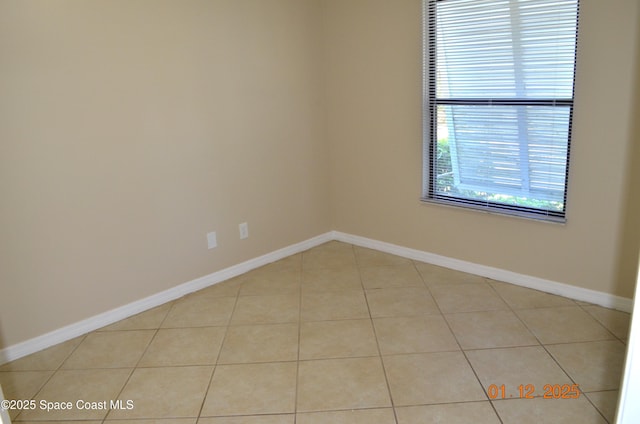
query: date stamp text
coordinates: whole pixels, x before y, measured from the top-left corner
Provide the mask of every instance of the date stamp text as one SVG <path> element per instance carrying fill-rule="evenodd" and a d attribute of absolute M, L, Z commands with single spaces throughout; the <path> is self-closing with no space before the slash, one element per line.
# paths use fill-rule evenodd
<path fill-rule="evenodd" d="M 545 399 L 576 399 L 580 397 L 581 393 L 578 384 L 545 384 L 541 395 L 536 396 L 536 387 L 532 384 L 522 384 L 513 389 L 509 388 L 504 384 L 499 385 L 495 384 L 491 384 L 487 389 L 487 394 L 490 399 L 509 399 L 513 398 L 528 399 L 532 399 L 536 397 L 541 397 Z"/>

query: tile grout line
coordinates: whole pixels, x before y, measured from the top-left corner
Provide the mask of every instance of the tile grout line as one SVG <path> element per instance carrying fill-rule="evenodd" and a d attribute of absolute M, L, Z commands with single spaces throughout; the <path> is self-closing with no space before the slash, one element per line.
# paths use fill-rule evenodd
<path fill-rule="evenodd" d="M 398 423 L 398 420 L 395 402 L 393 396 L 390 385 L 389 379 L 383 357 L 378 336 L 371 311 L 371 307 L 370 307 L 366 289 L 362 277 L 361 268 L 356 251 L 354 246 L 352 244 L 353 251 L 355 258 L 358 275 L 367 306 L 367 310 L 369 314 L 369 320 L 373 330 L 376 343 L 377 350 L 385 381 L 393 415 L 396 424 Z"/>
<path fill-rule="evenodd" d="M 125 388 L 128 384 L 139 365 L 151 345 L 155 339 L 158 333 L 169 314 L 175 304 L 173 300 L 171 305 L 158 325 L 157 328 L 153 329 L 154 333 L 149 342 L 136 362 L 135 366 L 132 368 L 130 373 L 123 385 L 116 395 L 117 400 L 122 394 Z M 106 422 L 108 418 L 111 413 L 111 409 L 104 415 L 102 423 Z M 140 329 L 131 329 L 127 331 L 140 331 Z"/>
<path fill-rule="evenodd" d="M 152 343 L 155 339 L 159 330 L 160 330 L 162 324 L 166 318 L 166 314 L 158 326 L 154 331 L 153 335 L 149 341 L 147 345 L 131 370 L 127 378 L 115 397 L 116 401 L 122 394 L 125 388 L 128 384 L 139 365 Z M 109 409 L 103 418 L 103 422 L 107 421 L 107 419 L 111 413 Z M 168 309 L 171 310 L 173 306 L 172 307 Z M 167 313 L 168 316 L 168 310 Z"/>
<path fill-rule="evenodd" d="M 227 323 L 225 327 L 224 334 L 221 341 L 215 361 L 213 365 L 213 369 L 209 378 L 209 381 L 205 390 L 203 398 L 201 402 L 200 407 L 197 413 L 196 422 L 200 420 L 205 403 L 215 375 L 216 371 L 218 367 L 218 362 L 228 334 L 232 318 L 235 312 L 236 307 L 238 302 L 240 291 L 242 287 L 243 283 L 240 283 L 238 290 L 235 295 L 235 301 L 232 309 L 228 317 Z"/>
<path fill-rule="evenodd" d="M 621 342 L 626 346 L 627 343 L 619 337 L 606 325 L 602 322 L 595 316 L 587 310 L 586 311 L 585 306 L 592 306 L 590 305 L 585 305 L 577 304 L 578 307 L 586 313 L 609 332 L 613 337 Z"/>
<path fill-rule="evenodd" d="M 69 358 L 79 347 L 85 340 L 88 334 L 83 334 L 85 335 L 80 336 L 81 340 L 64 358 L 56 368 L 52 370 L 26 370 L 29 371 L 53 371 L 51 375 L 45 380 L 35 393 L 29 400 L 35 400 L 45 387 L 62 368 L 64 364 Z M 12 421 L 18 419 L 24 413 L 21 410 L 15 417 Z"/>
<path fill-rule="evenodd" d="M 626 345 L 624 341 L 616 335 L 602 322 L 587 310 L 586 311 L 585 306 L 599 306 L 590 304 L 584 305 L 579 303 L 573 299 L 567 298 L 563 296 L 542 292 L 541 293 L 553 296 L 557 296 L 571 301 L 573 305 L 562 305 L 544 306 L 520 308 L 514 308 L 490 281 L 496 281 L 485 277 L 489 285 L 493 290 L 504 302 L 530 332 L 538 341 L 541 345 L 545 346 L 538 337 L 520 317 L 517 311 L 529 310 L 550 309 L 573 307 L 578 307 L 603 328 L 614 338 Z M 577 342 L 566 342 L 562 343 L 548 343 L 551 344 L 579 343 Z M 605 340 L 612 340 L 610 339 L 602 339 L 598 340 L 589 340 L 585 342 Z M 539 291 L 535 289 L 530 289 L 528 290 Z M 503 283 L 507 285 L 511 283 Z"/>
<path fill-rule="evenodd" d="M 483 385 L 475 369 L 471 363 L 465 351 L 462 347 L 458 338 L 458 337 L 451 327 L 450 324 L 445 315 L 442 311 L 438 303 L 429 286 L 426 282 L 424 277 L 417 267 L 415 261 L 412 261 L 413 264 L 424 285 L 429 293 L 433 299 L 436 306 L 442 318 L 450 332 L 453 336 L 459 348 L 459 350 L 462 354 L 473 373 L 480 387 L 484 394 L 486 399 L 480 402 L 488 402 L 501 424 L 505 424 L 495 407 Z"/>
<path fill-rule="evenodd" d="M 533 336 L 535 338 L 539 345 L 567 377 L 572 383 L 577 384 L 576 382 L 548 350 L 545 345 L 542 341 L 520 316 L 517 311 L 500 293 L 492 284 L 488 284 L 496 294 L 498 296 L 502 299 L 509 309 L 513 314 Z M 539 308 L 529 308 L 532 309 L 541 309 Z"/>
<path fill-rule="evenodd" d="M 591 399 L 587 396 L 586 392 L 581 389 L 579 385 L 575 380 L 556 358 L 547 348 L 547 345 L 541 344 L 541 345 L 544 350 L 551 358 L 564 373 L 568 376 L 569 380 L 573 382 L 574 384 L 578 384 L 580 394 L 585 397 L 587 400 L 602 417 L 605 421 L 605 422 L 609 423 L 609 421 Z M 559 344 L 568 345 L 578 343 L 591 343 L 600 341 L 604 340 L 596 340 L 598 341 L 581 342 L 577 342 L 557 343 Z M 557 345 L 555 344 L 549 344 L 552 345 Z"/>
<path fill-rule="evenodd" d="M 552 354 L 533 331 L 516 312 L 517 311 L 500 293 L 492 284 L 488 284 L 493 290 L 507 305 L 510 310 L 525 327 L 536 339 L 541 347 L 559 368 L 567 377 L 572 383 L 577 384 L 575 380 L 571 376 Z M 587 398 L 587 400 L 607 423 L 609 423 L 608 420 L 585 393 L 585 392 L 579 389 L 581 394 Z M 562 344 L 572 344 L 577 342 L 568 342 Z M 532 309 L 542 309 L 540 308 L 529 308 Z M 540 398 L 540 395 L 535 397 Z"/>

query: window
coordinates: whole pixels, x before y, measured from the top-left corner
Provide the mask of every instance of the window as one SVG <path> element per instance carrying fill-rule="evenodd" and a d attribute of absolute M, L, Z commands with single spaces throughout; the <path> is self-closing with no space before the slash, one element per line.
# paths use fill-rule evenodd
<path fill-rule="evenodd" d="M 578 0 L 425 0 L 424 48 L 425 186 L 422 200 L 561 222 L 565 220 L 567 182 L 573 101 L 578 11 Z"/>

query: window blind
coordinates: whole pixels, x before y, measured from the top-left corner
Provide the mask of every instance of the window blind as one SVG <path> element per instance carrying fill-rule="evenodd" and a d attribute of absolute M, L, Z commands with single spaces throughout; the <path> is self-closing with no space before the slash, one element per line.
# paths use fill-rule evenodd
<path fill-rule="evenodd" d="M 426 200 L 560 221 L 565 219 L 566 196 L 574 84 L 578 11 L 578 0 L 425 0 L 425 90 Z"/>

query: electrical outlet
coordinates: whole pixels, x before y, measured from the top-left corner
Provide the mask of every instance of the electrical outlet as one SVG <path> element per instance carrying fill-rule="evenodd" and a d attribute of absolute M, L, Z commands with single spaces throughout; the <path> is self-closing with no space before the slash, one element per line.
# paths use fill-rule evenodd
<path fill-rule="evenodd" d="M 239 224 L 239 227 L 240 239 L 245 239 L 249 237 L 249 234 L 248 225 L 245 221 L 244 223 Z"/>
<path fill-rule="evenodd" d="M 217 247 L 217 239 L 216 232 L 211 232 L 207 234 L 207 239 L 208 249 L 212 249 L 216 247 Z"/>

